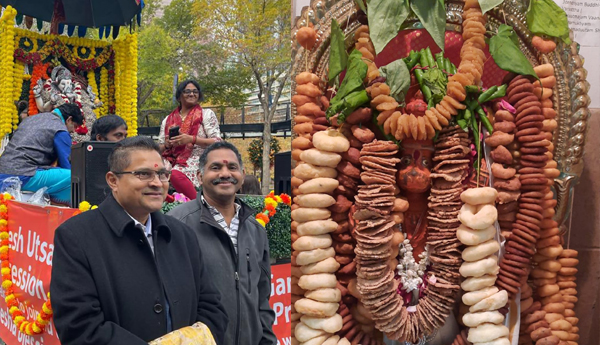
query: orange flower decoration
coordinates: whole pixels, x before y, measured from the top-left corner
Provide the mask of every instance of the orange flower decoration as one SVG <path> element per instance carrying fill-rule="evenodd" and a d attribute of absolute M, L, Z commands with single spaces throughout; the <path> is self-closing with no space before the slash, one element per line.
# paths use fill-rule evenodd
<path fill-rule="evenodd" d="M 291 197 L 288 195 L 284 193 L 282 194 L 280 195 L 282 196 L 280 196 L 282 200 L 286 205 L 291 206 Z"/>
<path fill-rule="evenodd" d="M 44 79 L 48 79 L 49 77 L 47 73 L 47 70 L 49 66 L 49 62 L 44 64 L 38 64 L 34 65 L 34 66 L 30 81 L 31 85 L 29 96 L 29 113 L 28 111 L 29 116 L 34 115 L 39 113 L 33 92 L 33 88 L 37 83 L 40 78 Z"/>
<path fill-rule="evenodd" d="M 291 200 L 290 196 L 286 194 L 282 194 L 279 196 L 275 196 L 273 190 L 264 198 L 264 203 L 265 205 L 262 212 L 256 215 L 256 219 L 263 225 L 266 226 L 270 220 L 277 212 L 276 210 L 279 203 L 284 203 L 291 206 Z"/>
<path fill-rule="evenodd" d="M 266 223 L 268 223 L 270 219 L 269 218 L 266 214 L 262 213 L 260 213 L 256 215 L 256 218 L 261 220 Z"/>

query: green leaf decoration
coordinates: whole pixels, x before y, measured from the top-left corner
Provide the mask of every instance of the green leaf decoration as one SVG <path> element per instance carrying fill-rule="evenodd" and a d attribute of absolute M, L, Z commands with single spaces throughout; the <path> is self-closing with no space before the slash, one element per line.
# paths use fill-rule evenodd
<path fill-rule="evenodd" d="M 355 0 L 355 1 L 361 10 L 365 13 L 367 13 L 367 9 L 366 8 L 363 0 Z"/>
<path fill-rule="evenodd" d="M 355 110 L 359 107 L 363 105 L 368 103 L 370 99 L 365 89 L 356 90 L 351 93 L 342 99 L 338 107 L 338 123 L 345 122 L 345 118 L 349 115 Z"/>
<path fill-rule="evenodd" d="M 348 68 L 345 76 L 336 95 L 330 100 L 330 105 L 339 101 L 352 92 L 361 88 L 364 88 L 363 81 L 366 76 L 368 68 L 365 62 L 362 61 L 362 54 L 358 50 L 354 49 L 348 59 Z"/>
<path fill-rule="evenodd" d="M 410 13 L 409 0 L 368 0 L 368 10 L 367 15 L 369 24 L 370 36 L 376 52 L 378 55 L 385 47 L 398 33 L 402 25 Z M 445 19 L 445 10 L 444 17 Z"/>
<path fill-rule="evenodd" d="M 381 76 L 386 77 L 386 84 L 391 88 L 390 95 L 399 103 L 404 103 L 404 99 L 410 86 L 410 72 L 404 60 L 403 59 L 399 59 L 379 68 Z"/>
<path fill-rule="evenodd" d="M 431 90 L 433 103 L 438 105 L 446 95 L 446 87 L 448 82 L 448 78 L 446 74 L 442 70 L 438 68 L 430 68 L 423 73 L 423 79 L 425 83 L 429 88 Z"/>
<path fill-rule="evenodd" d="M 410 5 L 411 8 L 417 16 L 425 28 L 433 38 L 435 42 L 442 51 L 444 50 L 445 31 L 446 21 L 446 12 L 444 4 L 444 0 L 413 0 Z"/>
<path fill-rule="evenodd" d="M 568 23 L 568 19 L 565 11 L 561 8 L 552 0 L 531 0 L 529 8 L 526 17 L 529 30 L 536 35 L 544 35 L 561 38 L 566 44 L 570 44 Z"/>
<path fill-rule="evenodd" d="M 497 35 L 500 36 L 509 38 L 517 48 L 518 46 L 519 48 L 520 44 L 519 39 L 514 30 L 511 26 L 506 25 L 502 24 L 498 29 Z"/>
<path fill-rule="evenodd" d="M 346 69 L 348 60 L 348 55 L 345 46 L 345 38 L 344 34 L 336 20 L 332 18 L 331 39 L 330 49 L 329 66 L 328 79 L 330 84 L 342 71 Z"/>
<path fill-rule="evenodd" d="M 488 11 L 498 6 L 504 2 L 504 0 L 479 0 L 479 4 L 482 12 L 484 14 Z"/>
<path fill-rule="evenodd" d="M 329 108 L 326 110 L 327 119 L 338 113 L 344 113 L 347 115 L 346 113 L 349 109 L 358 107 L 369 100 L 364 87 L 363 82 L 366 76 L 368 68 L 365 62 L 362 61 L 362 55 L 358 50 L 354 49 L 348 59 L 348 67 L 344 78 L 336 95 L 331 99 Z M 339 121 L 342 122 L 342 116 L 340 116 Z"/>
<path fill-rule="evenodd" d="M 499 67 L 504 70 L 523 75 L 529 75 L 538 78 L 531 64 L 515 42 L 518 39 L 512 27 L 503 24 L 499 27 L 498 34 L 490 38 L 489 49 L 494 60 Z"/>

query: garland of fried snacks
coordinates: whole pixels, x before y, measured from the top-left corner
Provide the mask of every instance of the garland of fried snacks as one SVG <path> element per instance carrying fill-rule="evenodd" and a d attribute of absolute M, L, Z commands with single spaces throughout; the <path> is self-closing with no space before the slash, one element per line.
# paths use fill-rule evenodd
<path fill-rule="evenodd" d="M 418 117 L 413 114 L 403 114 L 395 109 L 400 105 L 390 95 L 390 87 L 384 82 L 373 82 L 379 76 L 379 72 L 374 62 L 375 51 L 370 39 L 368 25 L 363 25 L 355 33 L 356 47 L 363 55 L 363 60 L 368 66 L 367 79 L 370 86 L 367 90 L 371 99 L 371 106 L 381 112 L 377 118 L 378 124 L 383 125 L 385 134 L 392 134 L 399 140 L 403 138 L 411 138 L 416 140 L 431 139 L 435 136 L 434 128 L 437 132 L 448 125 L 451 117 L 458 114 L 458 110 L 467 108 L 459 102 L 465 101 L 466 95 L 465 87 L 471 85 L 480 85 L 485 59 L 484 49 L 486 44 L 484 38 L 486 20 L 482 13 L 477 0 L 469 0 L 465 3 L 463 15 L 463 38 L 464 42 L 460 53 L 461 61 L 457 72 L 449 78 L 447 86 L 447 94 L 439 104 L 428 109 L 423 117 Z"/>

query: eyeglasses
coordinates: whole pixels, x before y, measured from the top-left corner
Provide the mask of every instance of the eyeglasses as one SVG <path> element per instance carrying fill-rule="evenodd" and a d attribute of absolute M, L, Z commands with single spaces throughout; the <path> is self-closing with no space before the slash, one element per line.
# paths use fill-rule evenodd
<path fill-rule="evenodd" d="M 194 94 L 198 95 L 199 94 L 199 90 L 195 89 L 194 90 L 190 89 L 185 89 L 184 91 L 183 89 L 183 94 L 189 95 L 190 94 Z"/>
<path fill-rule="evenodd" d="M 167 182 L 170 180 L 171 172 L 167 170 L 153 171 L 155 170 L 140 170 L 138 171 L 134 171 L 112 172 L 117 175 L 128 174 L 132 174 L 140 180 L 146 182 L 153 181 L 158 174 L 160 182 Z"/>

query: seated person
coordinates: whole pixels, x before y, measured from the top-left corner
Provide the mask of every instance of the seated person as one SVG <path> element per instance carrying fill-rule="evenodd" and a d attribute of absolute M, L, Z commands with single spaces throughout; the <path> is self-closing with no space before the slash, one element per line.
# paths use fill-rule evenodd
<path fill-rule="evenodd" d="M 48 187 L 47 192 L 53 202 L 62 204 L 69 205 L 71 197 L 71 164 L 69 160 L 72 140 L 69 134 L 74 132 L 77 127 L 83 125 L 84 119 L 79 107 L 74 104 L 64 104 L 48 113 L 43 113 L 25 118 L 14 133 L 0 158 L 0 183 L 10 177 L 17 176 L 22 182 L 22 190 L 34 192 L 44 187 Z M 52 164 L 57 161 L 57 167 L 53 168 Z"/>
<path fill-rule="evenodd" d="M 91 132 L 91 141 L 100 141 L 119 142 L 127 137 L 127 125 L 123 119 L 119 115 L 110 114 L 101 117 L 96 120 L 93 125 Z"/>

